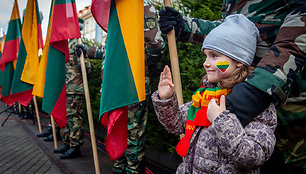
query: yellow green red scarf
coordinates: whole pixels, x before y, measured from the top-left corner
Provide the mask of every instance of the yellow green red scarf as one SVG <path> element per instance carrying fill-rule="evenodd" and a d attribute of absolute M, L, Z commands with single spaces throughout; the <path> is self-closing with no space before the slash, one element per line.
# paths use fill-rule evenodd
<path fill-rule="evenodd" d="M 189 147 L 191 137 L 196 127 L 196 126 L 200 126 L 209 127 L 211 124 L 207 117 L 207 108 L 209 103 L 211 99 L 217 99 L 219 103 L 219 101 L 221 96 L 223 95 L 227 95 L 230 91 L 230 89 L 222 89 L 218 87 L 212 88 L 208 88 L 203 85 L 198 89 L 195 91 L 192 97 L 193 102 L 188 111 L 187 116 L 187 120 L 185 130 L 185 136 L 181 139 L 177 145 L 176 150 L 179 155 L 185 157 L 187 154 Z"/>

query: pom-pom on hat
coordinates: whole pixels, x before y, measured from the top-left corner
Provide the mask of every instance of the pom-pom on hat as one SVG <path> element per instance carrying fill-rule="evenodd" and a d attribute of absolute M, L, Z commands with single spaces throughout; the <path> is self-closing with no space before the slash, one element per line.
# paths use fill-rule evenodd
<path fill-rule="evenodd" d="M 251 22 L 248 18 L 241 14 L 233 14 L 235 15 L 230 15 L 225 18 L 224 22 L 212 30 L 206 37 L 203 43 L 202 51 L 206 48 L 216 51 L 246 65 L 250 65 L 253 61 L 255 55 L 256 49 L 257 39 L 259 35 L 259 31 L 253 22 Z"/>

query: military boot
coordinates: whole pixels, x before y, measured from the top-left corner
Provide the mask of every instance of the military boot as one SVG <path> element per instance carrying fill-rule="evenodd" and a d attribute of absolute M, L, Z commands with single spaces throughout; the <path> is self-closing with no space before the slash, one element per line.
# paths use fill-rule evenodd
<path fill-rule="evenodd" d="M 41 133 L 36 134 L 37 137 L 49 137 L 47 136 L 52 135 L 52 126 L 48 126 L 48 128 L 44 131 Z"/>
<path fill-rule="evenodd" d="M 59 148 L 55 149 L 53 149 L 53 153 L 63 153 L 67 151 L 70 147 L 68 144 L 65 144 Z"/>
<path fill-rule="evenodd" d="M 81 156 L 80 146 L 75 146 L 77 147 L 71 147 L 65 152 L 60 154 L 60 159 L 69 159 L 79 157 Z"/>
<path fill-rule="evenodd" d="M 43 139 L 44 141 L 48 142 L 53 141 L 53 133 L 52 131 L 51 135 L 48 136 Z M 56 136 L 57 140 L 61 140 L 61 137 L 59 128 L 56 128 Z"/>

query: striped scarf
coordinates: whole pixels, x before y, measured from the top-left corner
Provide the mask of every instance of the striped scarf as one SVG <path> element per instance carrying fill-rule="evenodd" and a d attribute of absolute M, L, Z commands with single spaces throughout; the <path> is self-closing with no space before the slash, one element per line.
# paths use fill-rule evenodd
<path fill-rule="evenodd" d="M 230 89 L 222 89 L 218 87 L 212 88 L 208 88 L 203 85 L 193 93 L 192 100 L 193 102 L 188 111 L 187 116 L 187 120 L 185 130 L 185 136 L 181 139 L 177 145 L 176 150 L 179 155 L 185 157 L 187 154 L 189 148 L 190 140 L 194 131 L 196 127 L 196 126 L 200 126 L 209 127 L 211 124 L 207 117 L 207 111 L 208 105 L 211 99 L 217 99 L 219 103 L 221 95 L 227 95 L 230 91 Z"/>

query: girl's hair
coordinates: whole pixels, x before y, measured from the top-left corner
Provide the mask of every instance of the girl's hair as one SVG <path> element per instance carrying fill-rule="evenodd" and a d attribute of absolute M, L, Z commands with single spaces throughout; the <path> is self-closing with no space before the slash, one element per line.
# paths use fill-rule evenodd
<path fill-rule="evenodd" d="M 246 65 L 242 65 L 244 66 L 239 67 L 232 72 L 229 76 L 223 79 L 222 79 L 218 82 L 215 84 L 220 88 L 224 88 L 229 89 L 233 88 L 234 85 L 245 80 L 246 78 L 255 68 L 251 66 Z M 207 79 L 207 75 L 205 75 L 202 80 L 203 82 L 203 79 Z"/>

